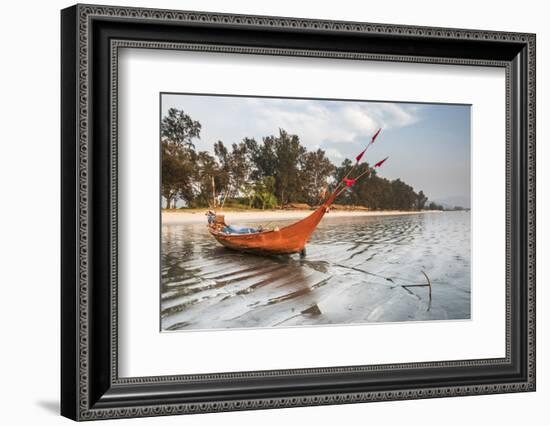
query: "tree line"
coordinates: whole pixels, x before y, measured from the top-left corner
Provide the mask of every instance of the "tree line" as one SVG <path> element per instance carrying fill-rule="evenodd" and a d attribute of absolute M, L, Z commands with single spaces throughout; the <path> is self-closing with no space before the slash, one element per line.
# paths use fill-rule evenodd
<path fill-rule="evenodd" d="M 323 150 L 308 151 L 301 143 L 298 135 L 291 134 L 280 128 L 278 134 L 263 137 L 261 141 L 246 137 L 230 146 L 219 140 L 214 145 L 214 156 L 206 151 L 197 151 L 194 142 L 199 138 L 203 126 L 181 110 L 170 108 L 161 121 L 161 157 L 163 206 L 167 208 L 186 207 L 212 207 L 215 201 L 217 205 L 233 206 L 238 205 L 253 208 L 268 208 L 283 207 L 295 203 L 305 203 L 312 207 L 320 203 L 320 195 L 324 188 L 331 189 L 347 174 L 353 164 L 348 158 L 339 166 L 335 166 L 327 157 Z M 398 210 L 444 209 L 440 205 L 430 202 L 422 190 L 416 193 L 412 187 L 399 179 L 391 180 L 378 176 L 376 171 L 365 161 L 356 167 L 357 175 L 369 169 L 368 175 L 354 185 L 352 190 L 344 192 L 337 200 L 338 204 L 362 206 L 375 210 L 389 209 Z"/>

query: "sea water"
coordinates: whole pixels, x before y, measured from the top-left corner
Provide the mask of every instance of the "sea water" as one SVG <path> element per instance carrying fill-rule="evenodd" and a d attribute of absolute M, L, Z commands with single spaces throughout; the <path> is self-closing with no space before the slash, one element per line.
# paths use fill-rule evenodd
<path fill-rule="evenodd" d="M 325 216 L 308 243 L 306 256 L 263 256 L 240 253 L 222 247 L 208 232 L 205 224 L 162 224 L 160 302 L 161 330 L 181 330 L 303 326 L 459 319 L 469 319 L 471 294 L 470 269 L 470 213 L 465 211 L 452 212 L 435 212 L 406 215 L 350 217 L 346 218 Z M 277 221 L 279 227 L 294 221 Z"/>

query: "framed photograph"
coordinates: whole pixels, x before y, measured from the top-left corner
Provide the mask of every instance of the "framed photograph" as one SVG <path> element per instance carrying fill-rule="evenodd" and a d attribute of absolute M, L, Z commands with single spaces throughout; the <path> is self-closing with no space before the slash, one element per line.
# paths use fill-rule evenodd
<path fill-rule="evenodd" d="M 73 420 L 86 420 L 529 391 L 535 391 L 535 34 L 115 7 L 77 5 L 61 11 L 62 87 L 62 275 L 61 290 L 62 342 L 61 413 Z"/>

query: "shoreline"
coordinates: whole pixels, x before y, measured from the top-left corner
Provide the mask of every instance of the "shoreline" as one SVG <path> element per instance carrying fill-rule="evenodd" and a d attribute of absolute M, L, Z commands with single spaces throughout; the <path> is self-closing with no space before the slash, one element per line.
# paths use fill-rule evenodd
<path fill-rule="evenodd" d="M 237 210 L 226 210 L 219 213 L 225 215 L 226 223 L 238 223 L 259 222 L 283 220 L 303 219 L 314 211 L 312 210 L 259 210 L 255 211 Z M 180 210 L 162 211 L 161 216 L 162 225 L 207 223 L 205 215 L 208 209 L 198 209 L 190 211 Z M 438 210 L 408 211 L 376 211 L 354 210 L 330 210 L 326 217 L 331 218 L 367 217 L 388 216 L 409 215 L 435 213 L 443 212 Z"/>

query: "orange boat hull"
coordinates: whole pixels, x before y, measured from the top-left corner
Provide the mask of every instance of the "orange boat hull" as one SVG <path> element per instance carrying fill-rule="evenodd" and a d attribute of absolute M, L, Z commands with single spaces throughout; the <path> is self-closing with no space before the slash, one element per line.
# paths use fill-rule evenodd
<path fill-rule="evenodd" d="M 252 252 L 264 254 L 287 254 L 300 253 L 304 248 L 319 223 L 328 209 L 328 204 L 326 203 L 307 217 L 295 223 L 281 229 L 241 235 L 229 234 L 217 231 L 214 227 L 209 226 L 208 229 L 213 236 L 219 243 L 228 248 L 235 250 L 247 252 Z"/>

